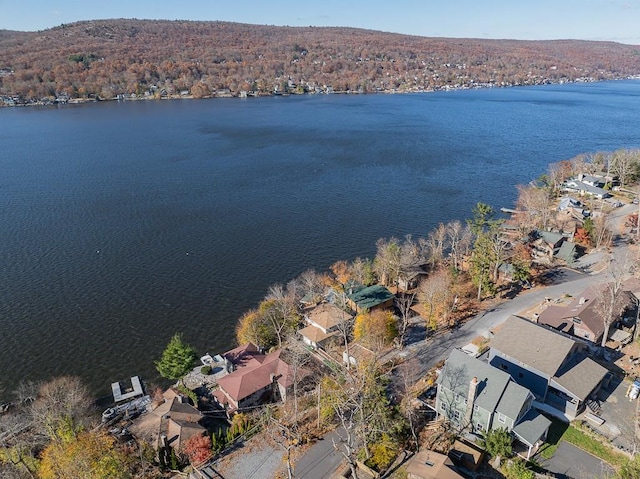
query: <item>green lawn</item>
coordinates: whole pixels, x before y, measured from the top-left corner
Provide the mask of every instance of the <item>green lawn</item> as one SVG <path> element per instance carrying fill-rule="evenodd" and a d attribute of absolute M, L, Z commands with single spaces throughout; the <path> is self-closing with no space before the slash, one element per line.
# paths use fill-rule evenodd
<path fill-rule="evenodd" d="M 584 432 L 576 427 L 563 423 L 554 419 L 548 434 L 547 443 L 541 448 L 540 455 L 543 459 L 550 459 L 556 451 L 559 444 L 562 440 L 566 441 L 585 451 L 590 453 L 615 467 L 619 467 L 626 462 L 627 458 L 623 455 L 604 442 L 599 440 Z"/>

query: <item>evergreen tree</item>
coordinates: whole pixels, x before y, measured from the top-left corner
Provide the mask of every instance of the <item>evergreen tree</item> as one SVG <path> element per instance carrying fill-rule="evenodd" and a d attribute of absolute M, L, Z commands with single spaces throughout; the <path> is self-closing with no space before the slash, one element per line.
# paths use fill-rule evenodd
<path fill-rule="evenodd" d="M 197 357 L 195 349 L 183 342 L 181 334 L 176 333 L 171 339 L 163 352 L 161 359 L 155 363 L 158 371 L 163 377 L 173 380 L 181 380 L 192 368 Z"/>

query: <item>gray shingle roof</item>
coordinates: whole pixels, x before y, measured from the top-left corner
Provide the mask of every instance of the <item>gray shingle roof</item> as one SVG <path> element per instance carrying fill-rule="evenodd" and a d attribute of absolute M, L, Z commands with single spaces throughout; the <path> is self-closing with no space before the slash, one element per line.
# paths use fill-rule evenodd
<path fill-rule="evenodd" d="M 514 420 L 521 409 L 528 391 L 512 382 L 508 374 L 464 353 L 454 348 L 447 360 L 440 381 L 442 385 L 467 399 L 470 383 L 473 377 L 477 378 L 479 384 L 476 395 L 475 404 L 492 413 L 497 410 L 499 404 L 504 405 L 502 413 Z M 523 402 L 518 404 L 521 398 Z M 507 397 L 504 397 L 506 391 Z"/>
<path fill-rule="evenodd" d="M 505 354 L 514 359 L 551 377 L 555 375 L 575 345 L 575 341 L 562 335 L 535 324 L 527 320 L 511 316 L 504 323 L 499 331 L 491 341 L 491 348 Z"/>
<path fill-rule="evenodd" d="M 519 385 L 513 381 L 509 382 L 499 403 L 496 410 L 515 421 L 520 413 L 529 396 L 532 395 L 529 390 Z"/>
<path fill-rule="evenodd" d="M 512 430 L 518 437 L 526 443 L 532 446 L 539 440 L 551 424 L 551 421 L 534 409 L 531 409 L 516 426 Z"/>
<path fill-rule="evenodd" d="M 577 355 L 552 379 L 558 384 L 582 401 L 584 401 L 593 390 L 607 374 L 607 370 L 603 367 L 591 359 L 583 355 Z"/>

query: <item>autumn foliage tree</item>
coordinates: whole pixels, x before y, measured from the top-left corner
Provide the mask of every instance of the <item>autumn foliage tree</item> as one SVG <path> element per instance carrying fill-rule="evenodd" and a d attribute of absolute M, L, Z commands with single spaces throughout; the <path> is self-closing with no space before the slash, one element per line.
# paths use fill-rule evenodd
<path fill-rule="evenodd" d="M 250 342 L 267 349 L 274 347 L 281 347 L 286 337 L 293 333 L 300 320 L 300 315 L 298 311 L 298 297 L 293 293 L 294 283 L 285 288 L 280 285 L 272 286 L 264 300 L 259 304 L 258 308 L 245 313 L 240 319 L 236 328 L 236 335 L 238 343 L 243 344 Z"/>
<path fill-rule="evenodd" d="M 65 479 L 69 478 L 98 479 L 125 479 L 131 477 L 127 457 L 117 447 L 113 437 L 104 432 L 96 432 L 86 431 L 74 436 L 70 436 L 52 441 L 42 452 L 39 473 L 40 479 Z"/>
<path fill-rule="evenodd" d="M 183 447 L 182 452 L 188 457 L 190 464 L 195 465 L 201 464 L 207 460 L 212 456 L 212 443 L 211 438 L 207 435 L 202 435 L 196 434 L 187 439 Z"/>
<path fill-rule="evenodd" d="M 364 345 L 377 351 L 381 350 L 385 346 L 390 345 L 398 332 L 396 319 L 391 311 L 378 310 L 373 312 L 365 312 L 361 313 L 356 316 L 353 330 L 354 337 L 356 341 L 360 341 Z"/>

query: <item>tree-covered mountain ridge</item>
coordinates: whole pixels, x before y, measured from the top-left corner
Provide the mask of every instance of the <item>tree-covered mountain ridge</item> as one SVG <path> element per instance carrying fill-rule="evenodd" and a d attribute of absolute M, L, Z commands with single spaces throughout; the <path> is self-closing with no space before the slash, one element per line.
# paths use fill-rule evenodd
<path fill-rule="evenodd" d="M 541 41 L 431 38 L 344 27 L 284 27 L 221 22 L 167 21 L 117 19 L 76 22 L 37 32 L 19 32 L 0 30 L 0 95 L 4 100 L 18 103 L 43 99 L 141 97 L 188 94 L 198 97 L 261 94 L 345 91 L 355 92 L 426 91 L 448 89 L 619 79 L 640 74 L 640 47 L 612 42 L 569 40 Z"/>

